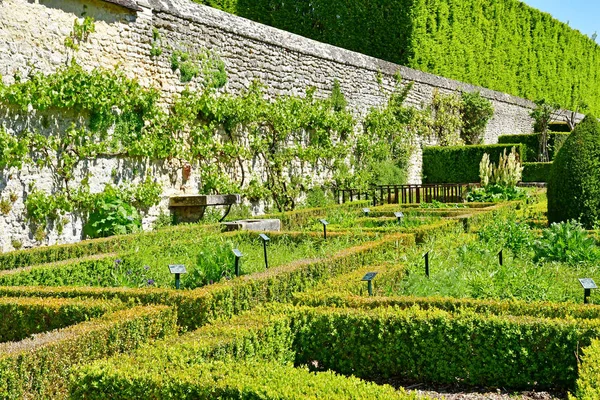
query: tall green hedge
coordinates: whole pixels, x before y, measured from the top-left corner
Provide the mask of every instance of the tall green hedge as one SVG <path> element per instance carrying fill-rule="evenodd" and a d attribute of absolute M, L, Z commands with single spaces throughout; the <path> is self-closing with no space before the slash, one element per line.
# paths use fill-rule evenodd
<path fill-rule="evenodd" d="M 539 144 L 539 134 L 519 134 L 515 135 L 499 135 L 498 142 L 500 144 L 523 143 L 526 147 L 525 157 L 522 161 L 529 162 L 536 162 L 538 158 Z M 548 132 L 548 143 L 550 160 L 554 160 L 556 155 L 568 137 L 570 133 L 554 132 Z"/>
<path fill-rule="evenodd" d="M 547 163 L 533 162 L 531 163 L 524 163 L 523 166 L 522 178 L 522 182 L 547 182 L 551 171 L 552 163 Z"/>
<path fill-rule="evenodd" d="M 550 223 L 559 222 L 575 219 L 580 221 L 587 229 L 592 229 L 600 218 L 600 124 L 594 116 L 588 115 L 575 129 L 563 146 L 553 164 L 548 185 L 547 195 L 548 199 L 548 219 Z"/>
<path fill-rule="evenodd" d="M 600 111 L 600 47 L 591 39 L 550 16 L 517 0 L 465 0 L 461 1 L 441 0 L 289 0 L 193 0 L 231 13 L 314 39 L 417 69 L 531 99 L 545 98 L 569 108 L 577 97 L 589 104 L 591 111 Z"/>
<path fill-rule="evenodd" d="M 480 181 L 479 172 L 479 165 L 484 153 L 489 154 L 491 162 L 497 163 L 501 154 L 506 150 L 508 154 L 514 146 L 521 157 L 525 152 L 525 146 L 521 144 L 501 144 L 497 145 L 458 146 L 450 147 L 445 147 L 441 146 L 427 147 L 423 149 L 423 183 L 476 183 Z"/>

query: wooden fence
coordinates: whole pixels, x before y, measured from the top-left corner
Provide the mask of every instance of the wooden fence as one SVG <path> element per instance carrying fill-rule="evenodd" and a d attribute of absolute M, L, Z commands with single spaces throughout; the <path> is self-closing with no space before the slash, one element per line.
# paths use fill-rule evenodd
<path fill-rule="evenodd" d="M 337 192 L 337 200 L 339 204 L 357 200 L 371 200 L 373 205 L 384 204 L 412 204 L 429 203 L 435 201 L 446 203 L 455 203 L 463 202 L 465 193 L 469 187 L 475 184 L 425 184 L 423 185 L 381 185 L 375 186 L 367 191 L 362 191 L 354 189 L 342 189 Z"/>

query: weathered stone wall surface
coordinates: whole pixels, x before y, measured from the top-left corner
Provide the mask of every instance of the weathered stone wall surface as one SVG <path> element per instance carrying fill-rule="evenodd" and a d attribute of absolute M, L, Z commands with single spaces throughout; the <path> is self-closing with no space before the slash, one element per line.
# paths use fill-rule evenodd
<path fill-rule="evenodd" d="M 0 0 L 0 74 L 5 83 L 13 83 L 15 75 L 26 76 L 33 69 L 49 74 L 75 57 L 78 63 L 88 69 L 96 67 L 116 68 L 137 79 L 144 85 L 160 89 L 166 102 L 186 87 L 171 69 L 170 56 L 175 49 L 196 53 L 208 49 L 218 53 L 225 63 L 229 79 L 227 90 L 235 92 L 247 87 L 256 79 L 266 84 L 271 94 L 287 94 L 302 95 L 308 86 L 316 86 L 318 96 L 328 96 L 334 80 L 338 79 L 353 112 L 360 117 L 372 107 L 382 105 L 394 86 L 394 74 L 399 70 L 405 82 L 412 81 L 416 83 L 408 99 L 409 103 L 419 106 L 430 101 L 435 90 L 445 93 L 477 90 L 493 102 L 495 114 L 486 131 L 484 143 L 495 143 L 499 134 L 531 132 L 532 122 L 529 113 L 533 104 L 526 100 L 421 72 L 314 41 L 185 0 L 100 1 L 96 0 Z M 16 192 L 18 198 L 8 215 L 0 215 L 0 251 L 11 250 L 13 241 L 18 241 L 25 247 L 39 245 L 23 217 L 24 207 L 23 200 L 34 184 L 39 189 L 52 190 L 51 170 L 25 167 L 22 171 L 0 171 L 0 191 L 2 196 Z M 92 173 L 90 184 L 92 191 L 100 191 L 105 184 L 125 181 L 138 182 L 144 170 L 150 169 L 158 180 L 164 183 L 164 197 L 181 192 L 181 176 L 169 175 L 164 165 L 147 165 L 132 167 L 130 161 L 119 159 L 98 159 L 85 166 L 86 170 Z M 64 39 L 72 32 L 74 20 L 84 14 L 96 19 L 96 30 L 77 52 L 64 47 Z M 81 240 L 81 220 L 71 215 L 62 234 L 53 233 L 44 240 L 45 244 L 71 242 Z M 160 32 L 162 53 L 159 57 L 150 57 L 154 27 Z M 420 154 L 415 154 L 410 173 L 411 184 L 420 182 Z M 10 133 L 18 123 L 8 111 L 0 115 L 0 122 Z M 150 210 L 144 222 L 147 227 L 167 203 L 165 199 L 160 206 Z M 197 183 L 193 178 L 190 190 L 197 190 Z M 78 171 L 78 179 L 82 178 L 85 171 Z"/>

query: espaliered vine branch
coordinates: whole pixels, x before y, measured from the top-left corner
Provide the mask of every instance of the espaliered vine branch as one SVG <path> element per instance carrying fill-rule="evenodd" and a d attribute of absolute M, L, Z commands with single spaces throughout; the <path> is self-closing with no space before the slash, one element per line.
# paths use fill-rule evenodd
<path fill-rule="evenodd" d="M 293 209 L 300 195 L 316 184 L 312 176 L 326 177 L 326 185 L 362 187 L 388 180 L 398 183 L 404 179 L 415 136 L 431 133 L 448 112 L 445 108 L 417 110 L 403 105 L 412 85 L 402 85 L 400 76 L 387 105 L 370 111 L 363 124 L 358 124 L 346 107 L 346 101 L 336 80 L 329 98 L 317 98 L 314 88 L 309 88 L 304 97 L 280 96 L 267 101 L 262 84 L 256 82 L 238 96 L 219 90 L 227 83 L 224 67 L 220 60 L 207 53 L 193 58 L 199 64 L 196 75 L 189 77 L 200 82 L 201 90 L 186 89 L 167 110 L 159 105 L 159 91 L 142 87 L 137 80 L 127 78 L 121 72 L 99 69 L 87 71 L 74 62 L 50 75 L 36 73 L 11 85 L 0 84 L 0 105 L 30 120 L 39 122 L 16 132 L 0 131 L 0 169 L 20 168 L 26 163 L 48 168 L 54 173 L 56 197 L 34 190 L 26 200 L 28 219 L 42 226 L 68 212 L 88 214 L 108 200 L 134 204 L 142 210 L 158 203 L 162 188 L 148 178 L 138 187 L 110 187 L 102 193 L 91 195 L 87 179 L 75 183 L 75 172 L 82 162 L 100 157 L 126 157 L 146 164 L 160 160 L 180 160 L 172 165 L 192 164 L 199 169 L 203 193 L 241 192 L 252 201 L 263 200 L 272 201 L 280 211 Z M 178 70 L 191 59 L 178 52 L 173 58 Z M 64 120 L 69 121 L 67 128 L 48 128 Z"/>

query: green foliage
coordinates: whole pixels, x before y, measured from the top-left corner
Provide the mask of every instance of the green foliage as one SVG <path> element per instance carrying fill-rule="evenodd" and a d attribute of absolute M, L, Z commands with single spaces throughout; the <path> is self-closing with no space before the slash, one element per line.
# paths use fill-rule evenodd
<path fill-rule="evenodd" d="M 469 0 L 460 2 L 445 0 L 400 0 L 392 3 L 380 0 L 361 1 L 319 0 L 308 2 L 301 0 L 278 2 L 271 0 L 194 0 L 201 3 L 259 22 L 323 42 L 431 73 L 530 99 L 546 98 L 552 102 L 558 102 L 565 108 L 579 100 L 588 103 L 592 112 L 600 112 L 600 74 L 599 61 L 600 47 L 587 36 L 518 0 Z"/>
<path fill-rule="evenodd" d="M 325 207 L 330 206 L 334 204 L 334 200 L 330 193 L 326 189 L 319 187 L 314 187 L 307 192 L 307 196 L 305 202 L 305 206 L 311 208 L 321 207 Z"/>
<path fill-rule="evenodd" d="M 28 153 L 29 140 L 26 138 L 23 140 L 8 134 L 4 128 L 0 126 L 0 170 L 11 168 L 21 168 Z"/>
<path fill-rule="evenodd" d="M 578 376 L 575 393 L 578 400 L 594 400 L 600 397 L 600 383 L 598 379 L 600 375 L 600 342 L 598 339 L 594 339 L 589 346 L 583 349 L 583 354 L 581 357 L 578 369 Z"/>
<path fill-rule="evenodd" d="M 544 99 L 535 101 L 536 107 L 529 115 L 534 119 L 534 132 L 539 133 L 539 141 L 538 160 L 541 162 L 549 162 L 550 160 L 548 146 L 548 130 L 549 124 L 554 114 L 560 109 L 560 105 L 555 103 L 549 103 Z"/>
<path fill-rule="evenodd" d="M 523 163 L 522 182 L 547 182 L 549 178 L 552 166 L 552 162 L 548 163 Z"/>
<path fill-rule="evenodd" d="M 248 195 L 250 200 L 270 198 L 280 211 L 294 209 L 300 193 L 313 186 L 311 175 L 287 172 L 290 165 L 303 165 L 304 169 L 330 171 L 337 182 L 348 180 L 349 175 L 346 161 L 354 140 L 354 120 L 348 111 L 335 112 L 331 99 L 315 99 L 313 90 L 308 90 L 305 97 L 278 97 L 271 101 L 265 99 L 261 86 L 257 82 L 239 96 L 226 94 L 218 95 L 211 92 L 196 93 L 186 90 L 175 105 L 170 116 L 175 132 L 190 130 L 190 157 L 198 160 L 200 173 L 203 184 L 202 193 L 240 192 Z M 260 178 L 243 168 L 241 181 L 234 182 L 228 173 L 232 166 L 259 159 L 264 161 L 266 179 Z M 249 145 L 240 137 L 239 132 L 247 132 Z M 221 129 L 225 132 L 215 141 L 215 133 Z"/>
<path fill-rule="evenodd" d="M 141 217 L 135 208 L 129 204 L 118 198 L 114 192 L 105 188 L 102 196 L 97 198 L 93 207 L 90 212 L 89 218 L 84 228 L 84 232 L 87 237 L 92 238 L 105 237 L 115 235 L 121 235 L 130 233 L 134 233 L 141 230 Z"/>
<path fill-rule="evenodd" d="M 222 60 L 212 53 L 206 50 L 199 53 L 191 54 L 185 51 L 178 50 L 174 50 L 170 57 L 172 71 L 179 70 L 181 83 L 186 83 L 192 81 L 195 77 L 204 76 L 203 84 L 205 88 L 221 88 L 227 83 L 227 75 L 225 71 L 225 66 Z"/>
<path fill-rule="evenodd" d="M 397 79 L 395 90 L 391 94 L 385 107 L 371 109 L 365 119 L 364 124 L 364 134 L 358 137 L 354 153 L 354 159 L 352 163 L 356 169 L 353 187 L 365 189 L 372 184 L 400 184 L 405 182 L 409 159 L 412 153 L 414 146 L 413 140 L 418 132 L 416 128 L 416 110 L 403 105 L 414 84 L 401 85 L 401 79 Z"/>
<path fill-rule="evenodd" d="M 466 145 L 476 145 L 480 143 L 487 124 L 494 114 L 494 110 L 491 101 L 481 96 L 479 92 L 463 92 L 461 96 L 462 100 L 461 113 L 463 126 L 461 132 L 461 137 Z"/>
<path fill-rule="evenodd" d="M 479 165 L 484 153 L 489 154 L 491 160 L 499 159 L 500 155 L 506 150 L 510 151 L 512 147 L 516 147 L 516 150 L 521 159 L 524 152 L 524 146 L 518 144 L 516 145 L 486 145 L 445 147 L 441 146 L 437 147 L 425 147 L 423 150 L 423 183 L 475 183 L 480 181 L 479 170 Z"/>
<path fill-rule="evenodd" d="M 54 299 L 43 300 L 39 299 L 33 299 L 1 298 L 0 307 L 3 317 L 0 321 L 0 343 L 23 340 L 34 334 L 62 328 L 82 322 L 92 318 L 101 316 L 107 312 L 122 308 L 119 304 L 98 300 L 76 300 Z"/>
<path fill-rule="evenodd" d="M 494 202 L 518 200 L 522 200 L 527 198 L 527 192 L 520 188 L 512 186 L 510 187 L 495 184 L 493 185 L 489 185 L 484 188 L 474 188 L 468 191 L 466 198 L 468 202 Z"/>
<path fill-rule="evenodd" d="M 495 218 L 483 227 L 478 233 L 479 239 L 488 246 L 494 246 L 500 249 L 506 248 L 510 250 L 515 254 L 521 255 L 530 251 L 534 237 L 528 225 L 524 223 L 517 222 L 516 217 L 513 215 L 508 218 Z"/>
<path fill-rule="evenodd" d="M 347 101 L 344 95 L 341 90 L 340 84 L 337 78 L 334 81 L 332 91 L 330 96 L 330 100 L 334 111 L 337 112 L 344 111 L 347 106 Z"/>
<path fill-rule="evenodd" d="M 164 306 L 138 307 L 107 314 L 101 317 L 45 335 L 40 335 L 32 341 L 0 344 L 0 398 L 14 400 L 26 398 L 65 398 L 68 394 L 67 383 L 74 366 L 135 349 L 146 341 L 176 334 L 177 330 L 175 314 L 171 308 Z"/>
<path fill-rule="evenodd" d="M 197 256 L 196 266 L 186 277 L 183 287 L 191 289 L 204 286 L 215 282 L 219 282 L 222 278 L 226 277 L 230 278 L 236 275 L 233 267 L 234 259 L 232 251 L 233 247 L 231 243 L 216 242 L 211 246 L 206 246 Z"/>
<path fill-rule="evenodd" d="M 84 229 L 89 237 L 102 237 L 117 234 L 131 233 L 141 227 L 138 210 L 145 211 L 159 202 L 162 191 L 161 185 L 148 179 L 138 185 L 115 187 L 106 185 L 103 192 L 91 194 L 88 187 L 84 187 L 64 193 L 51 195 L 35 189 L 25 198 L 26 217 L 44 231 L 49 223 L 54 224 L 58 227 L 61 223 L 61 217 L 67 213 L 76 211 L 82 214 L 85 220 L 89 217 L 88 225 Z"/>
<path fill-rule="evenodd" d="M 580 224 L 574 221 L 569 221 L 560 223 L 553 223 L 548 229 L 544 229 L 542 239 L 536 240 L 533 247 L 535 252 L 535 261 L 553 261 L 564 262 L 569 264 L 590 263 L 597 262 L 600 258 L 600 250 L 596 245 L 595 240 L 587 235 L 587 233 Z"/>
<path fill-rule="evenodd" d="M 587 229 L 591 229 L 600 218 L 600 124 L 592 115 L 588 115 L 576 128 L 563 145 L 553 164 L 548 182 L 548 219 L 550 223 L 567 221 L 572 219 L 577 220 Z"/>
<path fill-rule="evenodd" d="M 11 212 L 12 208 L 12 204 L 9 199 L 5 198 L 0 198 L 0 214 L 7 215 Z"/>
<path fill-rule="evenodd" d="M 157 57 L 161 55 L 162 54 L 161 41 L 161 37 L 160 33 L 157 28 L 153 27 L 152 32 L 152 40 L 150 54 L 151 57 Z"/>
<path fill-rule="evenodd" d="M 73 29 L 69 35 L 64 42 L 65 47 L 69 48 L 75 51 L 78 51 L 81 44 L 87 42 L 90 34 L 95 32 L 95 22 L 94 18 L 89 16 L 85 16 L 85 11 L 83 14 L 84 18 L 81 23 L 78 18 L 74 20 Z"/>
<path fill-rule="evenodd" d="M 171 67 L 173 71 L 179 70 L 180 74 L 180 78 L 181 82 L 185 83 L 189 82 L 200 74 L 200 68 L 191 57 L 189 53 L 176 50 L 171 54 Z"/>
<path fill-rule="evenodd" d="M 277 363 L 255 360 L 251 361 L 212 361 L 193 367 L 168 367 L 160 372 L 145 369 L 137 370 L 124 366 L 117 370 L 109 368 L 89 368 L 73 382 L 73 399 L 99 399 L 108 396 L 115 399 L 127 399 L 145 397 L 207 400 L 216 398 L 221 399 L 258 398 L 268 400 L 307 400 L 317 398 L 335 400 L 335 399 L 362 398 L 398 400 L 416 400 L 420 398 L 416 393 L 407 394 L 404 390 L 397 391 L 390 386 L 366 382 L 354 377 L 343 377 L 332 372 L 312 373 L 306 368 L 295 368 L 291 365 L 284 365 Z"/>
<path fill-rule="evenodd" d="M 536 133 L 534 134 L 500 135 L 498 139 L 498 144 L 507 144 L 522 143 L 526 148 L 523 160 L 525 162 L 537 162 L 539 153 L 540 139 L 540 135 Z M 570 133 L 548 132 L 548 143 L 549 159 L 554 160 L 560 149 L 568 137 Z"/>
<path fill-rule="evenodd" d="M 450 94 L 444 95 L 435 90 L 433 95 L 432 102 L 424 111 L 416 115 L 417 122 L 420 126 L 420 133 L 427 137 L 435 139 L 440 146 L 455 146 L 464 144 L 461 134 L 464 120 L 461 114 L 462 105 L 460 97 L 454 94 Z"/>
<path fill-rule="evenodd" d="M 293 325 L 297 333 L 295 347 L 298 351 L 296 363 L 318 362 L 318 368 L 368 379 L 393 376 L 413 380 L 452 384 L 459 380 L 464 383 L 498 387 L 523 388 L 572 388 L 577 376 L 577 361 L 574 355 L 578 348 L 588 345 L 600 332 L 600 325 L 595 320 L 558 320 L 523 317 L 502 317 L 477 313 L 467 310 L 450 313 L 436 309 L 424 310 L 415 307 L 404 311 L 394 308 L 376 308 L 368 311 L 347 309 L 299 309 Z"/>

